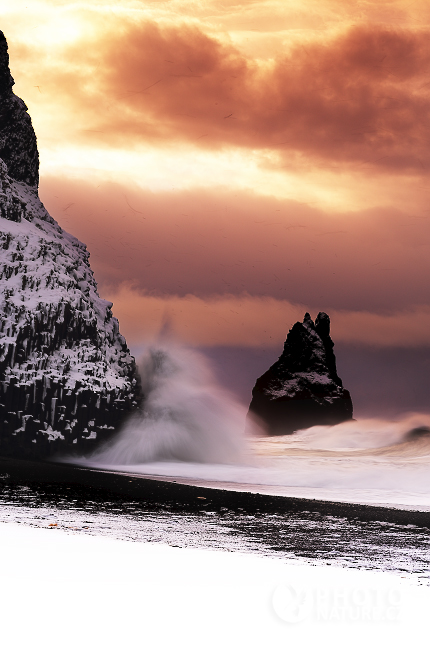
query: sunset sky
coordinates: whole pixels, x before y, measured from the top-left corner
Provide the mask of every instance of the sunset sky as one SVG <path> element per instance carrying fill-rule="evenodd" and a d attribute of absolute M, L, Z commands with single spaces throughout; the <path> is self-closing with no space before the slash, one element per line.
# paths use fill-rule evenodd
<path fill-rule="evenodd" d="M 170 1 L 130 0 L 74 2 L 63 0 L 0 0 L 1 26 L 8 41 L 16 94 L 26 101 L 37 134 L 41 164 L 40 197 L 49 211 L 65 228 L 87 244 L 101 295 L 112 301 L 122 332 L 134 352 L 155 339 L 164 325 L 180 340 L 198 347 L 214 359 L 221 378 L 245 400 L 256 377 L 275 360 L 289 327 L 308 310 L 314 317 L 321 309 L 330 315 L 340 375 L 351 392 L 358 413 L 386 413 L 412 409 L 429 410 L 430 344 L 430 43 L 430 4 L 425 0 L 326 0 Z"/>

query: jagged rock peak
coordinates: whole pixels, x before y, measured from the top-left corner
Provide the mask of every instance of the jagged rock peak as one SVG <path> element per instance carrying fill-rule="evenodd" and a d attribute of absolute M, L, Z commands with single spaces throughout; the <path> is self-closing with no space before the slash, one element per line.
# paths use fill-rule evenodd
<path fill-rule="evenodd" d="M 7 42 L 4 34 L 0 30 L 0 158 L 5 162 L 9 176 L 14 179 L 37 189 L 39 181 L 39 159 L 37 147 L 37 141 L 27 107 L 23 100 L 16 96 L 12 90 L 14 83 L 9 67 L 9 58 Z"/>
<path fill-rule="evenodd" d="M 10 73 L 9 64 L 9 60 L 8 47 L 6 39 L 2 31 L 0 31 L 0 93 L 2 94 L 5 92 L 10 91 L 14 84 L 14 80 Z"/>
<path fill-rule="evenodd" d="M 330 336 L 330 319 L 326 313 L 320 311 L 314 323 L 309 313 L 305 314 L 303 321 L 295 323 L 287 336 L 282 354 L 276 363 L 258 379 L 253 390 L 250 412 L 262 420 L 269 434 L 288 434 L 298 429 L 319 425 L 331 425 L 352 419 L 352 402 L 349 392 L 342 387 L 342 382 L 337 373 L 335 356 L 333 350 L 334 344 Z"/>
<path fill-rule="evenodd" d="M 314 323 L 309 313 L 304 316 L 303 323 L 297 322 L 290 331 L 284 344 L 284 350 L 280 360 L 283 358 L 283 363 L 288 364 L 290 371 L 310 371 L 315 369 L 319 371 L 328 371 L 329 375 L 338 385 L 342 386 L 342 382 L 337 373 L 335 356 L 333 350 L 334 344 L 330 336 L 330 317 L 324 312 L 320 312 L 317 316 Z"/>

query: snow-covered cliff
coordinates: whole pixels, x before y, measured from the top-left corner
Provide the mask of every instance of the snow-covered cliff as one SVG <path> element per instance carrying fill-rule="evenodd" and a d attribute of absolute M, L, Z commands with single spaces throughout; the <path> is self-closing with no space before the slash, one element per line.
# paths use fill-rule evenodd
<path fill-rule="evenodd" d="M 335 356 L 333 350 L 333 342 L 330 336 L 330 319 L 326 313 L 320 312 L 314 323 L 307 312 L 302 323 L 297 322 L 288 333 L 283 352 L 277 362 L 256 381 L 249 410 L 263 422 L 268 433 L 275 435 L 289 434 L 298 429 L 310 427 L 314 425 L 333 425 L 352 419 L 353 408 L 350 393 L 342 387 L 342 382 L 337 373 Z"/>
<path fill-rule="evenodd" d="M 37 194 L 39 166 L 36 139 L 25 104 L 13 94 L 6 40 L 0 31 L 0 456 L 42 458 L 61 450 L 84 451 L 110 435 L 126 415 L 138 405 L 140 391 L 135 364 L 119 331 L 118 321 L 112 316 L 111 303 L 99 298 L 85 245 L 63 230 L 46 211 Z"/>

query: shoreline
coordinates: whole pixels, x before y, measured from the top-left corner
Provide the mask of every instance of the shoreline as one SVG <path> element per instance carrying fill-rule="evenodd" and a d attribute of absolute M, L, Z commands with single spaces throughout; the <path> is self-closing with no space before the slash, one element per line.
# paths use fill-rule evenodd
<path fill-rule="evenodd" d="M 0 458 L 0 485 L 9 483 L 22 484 L 30 483 L 67 485 L 69 489 L 75 486 L 93 490 L 99 494 L 104 492 L 120 497 L 137 500 L 142 499 L 159 502 L 168 501 L 193 511 L 228 510 L 240 512 L 277 514 L 296 512 L 317 512 L 323 515 L 366 521 L 386 522 L 403 525 L 413 525 L 423 528 L 430 528 L 430 512 L 387 506 L 344 502 L 278 495 L 215 486 L 213 482 L 209 482 L 205 485 L 168 477 L 108 471 L 54 462 L 38 462 Z"/>

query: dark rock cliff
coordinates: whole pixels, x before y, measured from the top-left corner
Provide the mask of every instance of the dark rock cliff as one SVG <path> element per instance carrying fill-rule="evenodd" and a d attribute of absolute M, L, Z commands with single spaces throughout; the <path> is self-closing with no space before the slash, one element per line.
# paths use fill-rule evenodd
<path fill-rule="evenodd" d="M 27 111 L 27 107 L 23 101 L 12 92 L 14 81 L 9 69 L 9 59 L 7 45 L 4 35 L 0 30 L 0 157 L 6 165 L 9 177 L 22 182 L 37 189 L 39 180 L 39 161 L 36 137 L 32 125 L 31 119 Z"/>
<path fill-rule="evenodd" d="M 353 406 L 349 392 L 342 387 L 342 382 L 337 373 L 335 356 L 333 350 L 334 344 L 330 336 L 330 320 L 327 314 L 320 312 L 314 323 L 307 312 L 302 323 L 297 322 L 288 333 L 283 352 L 277 362 L 256 381 L 249 410 L 262 421 L 268 434 L 276 435 L 289 434 L 296 430 L 318 425 L 333 425 L 352 419 Z"/>
<path fill-rule="evenodd" d="M 111 304 L 99 297 L 85 245 L 61 229 L 44 208 L 37 195 L 39 165 L 36 139 L 25 104 L 12 93 L 13 80 L 10 74 L 6 40 L 0 31 L 0 455 L 31 458 L 44 458 L 58 451 L 85 451 L 111 435 L 125 417 L 139 404 L 140 390 L 135 364 L 119 331 L 118 321 L 112 316 Z"/>

